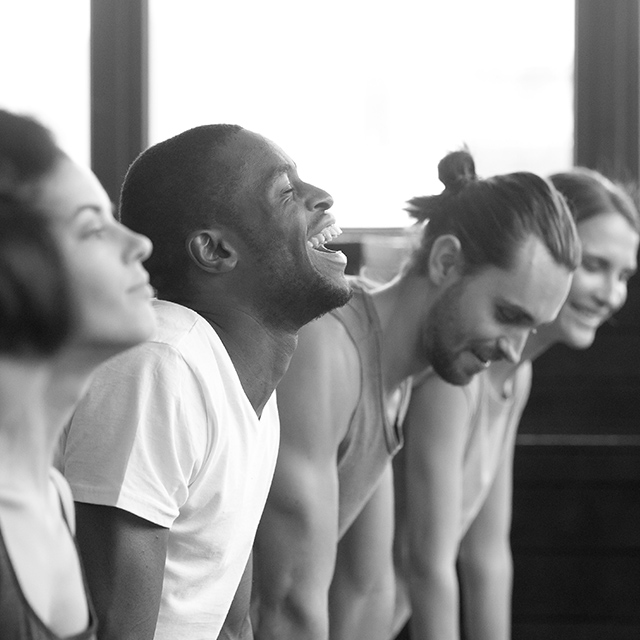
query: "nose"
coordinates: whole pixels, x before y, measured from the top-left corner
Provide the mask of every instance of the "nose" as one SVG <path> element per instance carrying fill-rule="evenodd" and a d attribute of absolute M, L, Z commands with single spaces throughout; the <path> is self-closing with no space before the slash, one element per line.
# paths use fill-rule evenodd
<path fill-rule="evenodd" d="M 510 335 L 501 337 L 498 342 L 498 347 L 502 358 L 511 363 L 516 364 L 520 361 L 526 341 L 530 332 L 529 330 L 519 330 L 511 333 Z"/>
<path fill-rule="evenodd" d="M 612 274 L 606 277 L 603 277 L 601 285 L 596 292 L 595 296 L 599 304 L 603 306 L 607 306 L 613 311 L 618 310 L 625 302 L 627 294 L 627 285 L 625 281 L 620 279 L 616 274 Z"/>
<path fill-rule="evenodd" d="M 313 185 L 308 185 L 307 207 L 311 210 L 316 210 L 325 211 L 335 204 L 332 196 L 327 192 Z"/>
<path fill-rule="evenodd" d="M 151 255 L 153 248 L 152 242 L 148 237 L 133 231 L 124 225 L 120 225 L 124 237 L 127 263 L 137 261 L 144 262 Z"/>

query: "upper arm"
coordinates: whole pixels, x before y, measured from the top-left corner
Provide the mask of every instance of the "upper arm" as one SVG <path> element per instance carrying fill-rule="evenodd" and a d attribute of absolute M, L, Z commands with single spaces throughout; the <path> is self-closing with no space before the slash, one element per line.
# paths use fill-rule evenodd
<path fill-rule="evenodd" d="M 518 367 L 514 375 L 514 396 L 508 419 L 504 449 L 493 482 L 482 506 L 466 534 L 461 547 L 461 555 L 468 559 L 474 557 L 480 562 L 487 561 L 491 553 L 497 553 L 504 558 L 509 552 L 509 538 L 512 514 L 513 472 L 513 465 L 515 449 L 515 441 L 518 424 L 528 398 L 531 384 L 531 362 L 525 362 Z"/>
<path fill-rule="evenodd" d="M 452 567 L 456 559 L 461 520 L 464 449 L 471 416 L 467 396 L 462 388 L 451 385 L 434 375 L 413 392 L 405 423 L 406 443 L 403 451 L 404 467 L 401 482 L 405 494 L 402 498 L 405 503 L 406 531 L 409 548 L 410 566 L 419 569 L 429 563 L 446 563 Z"/>
<path fill-rule="evenodd" d="M 262 620 L 277 609 L 289 607 L 325 608 L 335 559 L 338 535 L 338 490 L 337 451 L 348 421 L 360 383 L 349 378 L 349 372 L 354 370 L 353 354 L 345 341 L 342 326 L 331 316 L 324 317 L 301 330 L 297 348 L 288 371 L 279 385 L 277 393 L 281 427 L 280 449 L 273 482 L 258 532 L 255 571 L 259 587 Z"/>
<path fill-rule="evenodd" d="M 144 640 L 153 638 L 160 602 L 169 530 L 154 524 L 118 508 L 80 503 L 76 503 L 77 537 L 92 597 L 100 624 L 102 640 L 125 640 L 129 639 Z"/>
<path fill-rule="evenodd" d="M 470 526 L 462 542 L 461 549 L 461 556 L 468 558 L 472 557 L 481 560 L 491 558 L 492 552 L 502 554 L 509 546 L 509 536 L 511 523 L 512 505 L 513 470 L 514 442 L 505 451 L 488 494 L 478 514 Z"/>
<path fill-rule="evenodd" d="M 184 360 L 167 346 L 146 343 L 109 361 L 98 370 L 87 393 L 78 405 L 68 432 L 64 454 L 64 472 L 72 488 L 76 504 L 77 536 L 100 621 L 101 638 L 152 638 L 160 602 L 169 530 L 188 496 L 190 478 L 198 457 L 192 434 L 202 432 L 201 399 L 186 372 Z M 193 429 L 185 429 L 184 403 L 193 404 Z"/>
<path fill-rule="evenodd" d="M 253 637 L 253 633 L 250 616 L 250 604 L 253 575 L 253 556 L 250 555 L 233 600 L 217 640 L 251 640 Z"/>
<path fill-rule="evenodd" d="M 337 560 L 330 591 L 330 637 L 355 639 L 380 637 L 384 632 L 389 637 L 392 631 L 387 628 L 393 618 L 396 590 L 392 553 L 394 531 L 393 520 L 389 517 L 393 510 L 393 481 L 390 463 L 386 468 L 374 492 L 350 526 L 339 541 Z"/>
<path fill-rule="evenodd" d="M 64 453 L 64 474 L 72 488 L 76 502 L 118 507 L 163 527 L 170 527 L 188 497 L 190 484 L 206 449 L 207 417 L 199 384 L 180 354 L 167 345 L 145 344 L 113 359 L 98 369 L 87 392 L 76 408 L 66 438 Z"/>

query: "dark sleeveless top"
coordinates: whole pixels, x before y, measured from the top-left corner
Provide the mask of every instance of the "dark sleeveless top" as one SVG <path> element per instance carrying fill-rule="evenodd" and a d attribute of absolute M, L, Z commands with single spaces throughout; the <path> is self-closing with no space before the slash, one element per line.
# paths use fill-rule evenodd
<path fill-rule="evenodd" d="M 386 465 L 403 444 L 402 434 L 399 419 L 389 422 L 383 394 L 381 359 L 381 328 L 379 319 L 370 296 L 365 287 L 358 279 L 349 278 L 354 294 L 348 304 L 330 312 L 345 328 L 358 353 L 361 367 L 361 393 L 346 435 L 340 445 L 338 454 L 339 498 L 339 536 L 343 535 L 374 491 Z M 406 380 L 400 390 L 402 395 L 401 408 L 406 406 L 410 392 L 410 381 Z"/>
<path fill-rule="evenodd" d="M 84 632 L 71 636 L 58 636 L 47 627 L 34 611 L 27 600 L 21 588 L 6 547 L 4 539 L 0 529 L 0 640 L 96 640 L 97 621 L 94 609 L 88 594 L 86 579 L 83 571 L 83 580 L 89 611 L 89 626 Z M 68 529 L 69 526 L 63 505 L 61 504 L 62 514 Z M 74 538 L 74 542 L 77 551 L 77 544 Z"/>

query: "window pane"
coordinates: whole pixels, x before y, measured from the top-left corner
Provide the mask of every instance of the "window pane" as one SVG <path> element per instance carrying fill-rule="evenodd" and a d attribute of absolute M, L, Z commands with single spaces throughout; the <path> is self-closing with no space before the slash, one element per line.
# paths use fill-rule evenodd
<path fill-rule="evenodd" d="M 89 41 L 90 3 L 86 0 L 20 0 L 11 2 L 3 2 L 0 13 L 0 107 L 35 117 L 52 129 L 61 147 L 79 161 L 88 164 L 90 157 Z"/>
<path fill-rule="evenodd" d="M 573 155 L 573 102 L 574 0 L 547 0 L 523 3 L 510 0 L 451 0 L 445 2 L 406 0 L 325 0 L 313 4 L 299 0 L 238 0 L 221 4 L 203 0 L 150 0 L 151 78 L 150 138 L 153 143 L 194 125 L 213 122 L 237 123 L 275 140 L 298 164 L 303 178 L 330 191 L 336 200 L 334 209 L 342 227 L 404 226 L 410 220 L 401 210 L 409 196 L 440 192 L 436 166 L 442 155 L 467 143 L 476 159 L 478 174 L 485 175 L 526 169 L 545 174 L 569 167 Z"/>

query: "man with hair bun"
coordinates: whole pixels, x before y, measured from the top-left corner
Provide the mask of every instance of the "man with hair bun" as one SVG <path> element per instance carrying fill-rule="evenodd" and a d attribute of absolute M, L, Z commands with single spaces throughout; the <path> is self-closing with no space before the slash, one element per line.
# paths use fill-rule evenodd
<path fill-rule="evenodd" d="M 497 362 L 479 374 L 465 387 L 454 386 L 432 370 L 416 377 L 403 429 L 407 445 L 394 459 L 396 514 L 395 552 L 397 583 L 395 626 L 399 627 L 410 618 L 395 640 L 509 640 L 511 636 L 511 600 L 513 565 L 510 543 L 513 482 L 513 463 L 518 425 L 529 396 L 532 374 L 532 361 L 558 342 L 575 349 L 585 349 L 593 343 L 598 328 L 623 306 L 627 296 L 627 281 L 636 272 L 640 230 L 640 215 L 626 191 L 596 171 L 576 168 L 550 176 L 550 181 L 566 199 L 575 222 L 581 246 L 581 263 L 575 272 L 569 293 L 555 320 L 528 337 L 519 362 Z"/>
<path fill-rule="evenodd" d="M 256 539 L 254 577 L 254 627 L 259 640 L 390 640 L 395 594 L 392 554 L 393 530 L 393 485 L 390 460 L 403 443 L 401 419 L 409 394 L 411 377 L 430 367 L 451 384 L 464 385 L 495 361 L 517 362 L 531 330 L 554 319 L 564 300 L 580 257 L 575 228 L 565 203 L 550 184 L 534 174 L 521 172 L 479 180 L 470 153 L 462 151 L 447 155 L 439 164 L 439 176 L 446 189 L 439 195 L 411 199 L 408 211 L 420 220 L 427 220 L 419 245 L 400 274 L 389 283 L 371 290 L 356 279 L 352 284 L 354 294 L 349 304 L 304 327 L 289 369 L 278 388 L 278 402 L 281 419 L 281 445 L 274 481 Z"/>

